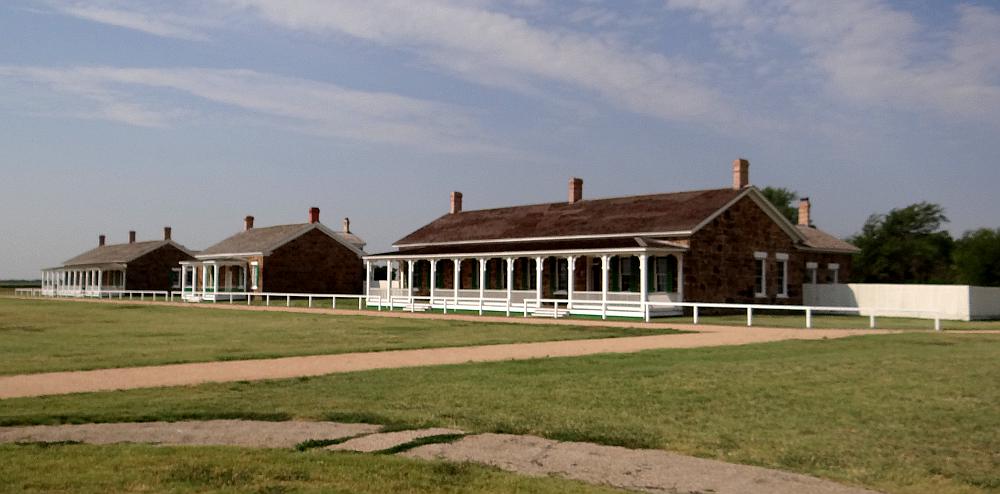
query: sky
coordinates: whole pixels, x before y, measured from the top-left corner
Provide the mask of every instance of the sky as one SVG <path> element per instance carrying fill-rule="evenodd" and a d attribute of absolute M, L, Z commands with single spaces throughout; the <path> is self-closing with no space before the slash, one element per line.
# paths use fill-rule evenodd
<path fill-rule="evenodd" d="M 463 191 L 466 210 L 566 200 L 568 178 L 583 177 L 585 199 L 730 186 L 732 159 L 749 158 L 751 184 L 786 187 L 812 199 L 815 225 L 843 238 L 859 231 L 868 216 L 925 200 L 944 206 L 953 235 L 978 227 L 1000 227 L 997 186 L 1000 177 L 1000 4 L 991 1 L 889 0 L 564 0 L 160 0 L 9 0 L 0 4 L 0 279 L 28 278 L 96 245 L 99 233 L 121 243 L 135 229 L 140 240 L 161 238 L 163 226 L 173 226 L 173 239 L 192 249 L 202 249 L 240 230 L 244 215 L 255 215 L 257 226 L 305 222 L 309 206 L 321 207 L 323 223 L 337 228 L 345 216 L 373 253 L 389 250 L 394 241 L 448 211 L 450 191 Z"/>

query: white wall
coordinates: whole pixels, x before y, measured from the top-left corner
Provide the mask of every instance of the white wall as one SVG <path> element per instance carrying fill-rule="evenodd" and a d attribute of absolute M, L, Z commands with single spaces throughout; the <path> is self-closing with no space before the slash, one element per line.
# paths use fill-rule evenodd
<path fill-rule="evenodd" d="M 1000 287 L 982 287 L 974 286 L 970 288 L 970 315 L 972 319 L 993 319 L 1000 318 Z"/>
<path fill-rule="evenodd" d="M 804 284 L 803 301 L 805 305 L 818 306 L 858 307 L 863 315 L 871 314 L 901 317 L 940 318 L 959 320 L 981 319 L 1000 315 L 1000 289 L 994 288 L 972 287 L 964 285 L 916 285 L 894 284 Z"/>

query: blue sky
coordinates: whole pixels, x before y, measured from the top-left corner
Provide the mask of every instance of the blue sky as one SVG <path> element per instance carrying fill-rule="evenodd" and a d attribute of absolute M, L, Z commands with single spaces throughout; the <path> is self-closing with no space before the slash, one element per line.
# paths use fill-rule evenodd
<path fill-rule="evenodd" d="M 0 196 L 0 278 L 27 277 L 95 245 L 100 232 L 119 243 L 134 228 L 141 239 L 158 238 L 165 224 L 173 227 L 175 241 L 201 249 L 240 229 L 244 214 L 255 214 L 258 226 L 305 221 L 309 206 L 320 206 L 324 223 L 337 226 L 346 215 L 374 253 L 448 210 L 448 192 L 462 190 L 467 209 L 565 200 L 568 177 L 584 177 L 586 198 L 728 186 L 732 159 L 749 158 L 753 184 L 783 186 L 812 197 L 816 225 L 843 237 L 858 231 L 869 214 L 926 200 L 944 205 L 956 235 L 970 228 L 1000 226 L 996 197 L 1000 170 L 1000 7 L 994 2 L 847 0 L 664 0 L 548 2 L 537 0 L 394 1 L 278 0 L 121 1 L 107 0 L 11 0 L 0 5 Z"/>

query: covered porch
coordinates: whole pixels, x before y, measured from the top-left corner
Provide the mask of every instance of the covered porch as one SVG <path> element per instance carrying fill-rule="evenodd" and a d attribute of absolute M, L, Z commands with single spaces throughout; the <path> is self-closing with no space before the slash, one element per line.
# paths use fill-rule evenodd
<path fill-rule="evenodd" d="M 619 249 L 591 249 L 462 253 L 392 253 L 365 257 L 367 306 L 417 311 L 436 310 L 454 310 L 513 313 L 550 317 L 569 315 L 586 315 L 603 317 L 646 317 L 678 314 L 681 310 L 669 307 L 647 307 L 646 302 L 683 302 L 684 245 L 662 245 Z M 376 266 L 385 266 L 388 279 L 375 281 L 373 275 Z"/>
<path fill-rule="evenodd" d="M 250 280 L 248 268 L 256 269 L 256 265 L 251 265 L 250 260 L 238 258 L 227 258 L 196 261 L 182 261 L 180 272 L 180 287 L 182 300 L 193 302 L 202 301 L 216 301 L 220 294 L 226 294 L 225 299 L 245 299 Z"/>
<path fill-rule="evenodd" d="M 124 290 L 126 278 L 126 265 L 113 263 L 97 265 L 47 268 L 42 270 L 42 294 L 48 296 L 85 297 L 99 297 L 102 292 Z"/>

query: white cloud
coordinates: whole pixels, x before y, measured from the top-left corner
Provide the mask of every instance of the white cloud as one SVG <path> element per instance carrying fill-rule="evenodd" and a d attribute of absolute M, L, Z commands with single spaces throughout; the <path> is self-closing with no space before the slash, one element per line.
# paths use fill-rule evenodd
<path fill-rule="evenodd" d="M 597 36 L 579 32 L 535 27 L 523 19 L 490 10 L 475 2 L 388 0 L 377 2 L 361 2 L 350 0 L 223 0 L 226 4 L 247 9 L 269 22 L 288 29 L 324 34 L 344 35 L 415 52 L 428 61 L 475 82 L 497 81 L 496 85 L 537 93 L 546 83 L 560 85 L 597 94 L 605 101 L 632 112 L 673 120 L 714 123 L 727 118 L 731 108 L 723 97 L 711 88 L 697 65 L 656 53 L 640 50 Z"/>
<path fill-rule="evenodd" d="M 54 0 L 46 3 L 57 13 L 95 22 L 138 31 L 157 36 L 198 41 L 209 39 L 202 33 L 198 29 L 206 24 L 204 20 L 199 20 L 166 12 L 144 11 L 136 10 L 134 5 L 98 0 L 82 1 L 84 0 L 68 1 Z"/>
<path fill-rule="evenodd" d="M 0 78 L 25 80 L 42 83 L 59 92 L 80 97 L 91 105 L 87 118 L 100 118 L 134 125 L 155 127 L 175 124 L 182 117 L 190 117 L 192 112 L 158 100 L 177 92 L 268 118 L 273 125 L 313 134 L 334 136 L 370 142 L 403 144 L 445 151 L 480 151 L 497 149 L 480 137 L 476 123 L 464 110 L 450 105 L 386 93 L 352 90 L 328 83 L 285 77 L 253 71 L 192 68 L 155 69 L 142 68 L 94 67 L 59 68 L 0 66 Z M 163 94 L 149 95 L 149 90 L 159 90 Z M 82 110 L 74 110 L 73 115 L 80 116 Z"/>
<path fill-rule="evenodd" d="M 768 43 L 789 42 L 800 50 L 801 59 L 788 61 L 801 73 L 815 72 L 822 75 L 817 83 L 830 95 L 839 100 L 867 107 L 884 107 L 907 111 L 926 110 L 961 118 L 985 119 L 996 122 L 1000 104 L 1000 82 L 997 77 L 1000 64 L 1000 13 L 992 8 L 957 5 L 958 20 L 952 28 L 932 28 L 922 25 L 911 13 L 897 10 L 880 0 L 845 0 L 834 2 L 822 0 L 667 0 L 668 7 L 696 12 L 727 38 L 744 39 L 750 47 Z M 751 50 L 742 54 L 760 54 L 759 50 Z"/>

